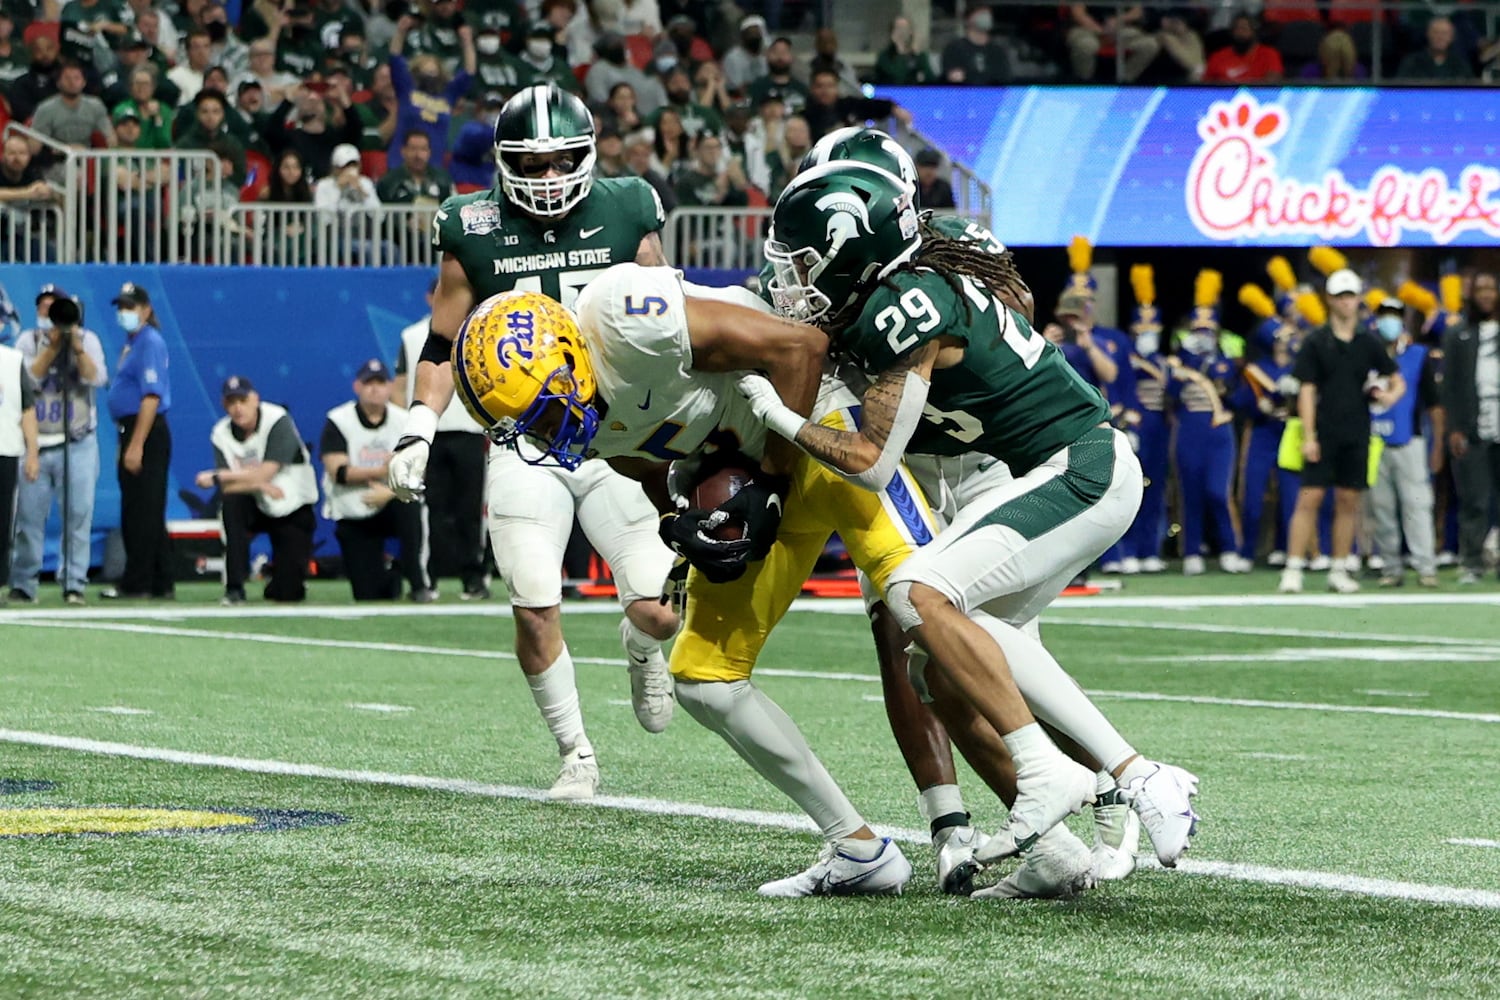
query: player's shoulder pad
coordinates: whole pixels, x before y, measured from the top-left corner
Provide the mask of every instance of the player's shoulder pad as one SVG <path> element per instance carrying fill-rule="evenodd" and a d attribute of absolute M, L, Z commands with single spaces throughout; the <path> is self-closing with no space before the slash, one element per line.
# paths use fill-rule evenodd
<path fill-rule="evenodd" d="M 624 262 L 608 268 L 586 286 L 574 305 L 581 327 L 587 332 L 590 326 L 617 324 L 627 316 L 664 315 L 670 312 L 681 313 L 684 294 L 681 271 L 668 267 L 645 266 L 632 262 Z"/>
<path fill-rule="evenodd" d="M 442 202 L 435 215 L 435 225 L 438 232 L 449 238 L 457 238 L 470 235 L 484 235 L 502 228 L 505 209 L 501 203 L 495 200 L 493 190 L 482 191 L 451 195 Z"/>
<path fill-rule="evenodd" d="M 649 232 L 661 229 L 665 222 L 665 209 L 655 188 L 643 178 L 633 177 L 599 178 L 594 183 L 595 188 L 607 196 L 612 206 L 629 206 L 639 212 L 638 220 Z"/>
<path fill-rule="evenodd" d="M 700 285 L 683 280 L 682 285 L 685 297 L 715 300 L 752 309 L 763 314 L 774 315 L 772 307 L 758 295 L 743 286 L 714 286 Z"/>

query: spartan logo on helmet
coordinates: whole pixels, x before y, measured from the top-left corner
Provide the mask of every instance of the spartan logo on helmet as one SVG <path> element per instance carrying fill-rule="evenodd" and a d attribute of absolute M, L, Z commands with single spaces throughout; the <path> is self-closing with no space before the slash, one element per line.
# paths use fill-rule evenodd
<path fill-rule="evenodd" d="M 549 82 L 520 89 L 501 109 L 494 130 L 495 151 L 502 191 L 511 202 L 536 217 L 557 218 L 567 215 L 591 191 L 596 157 L 595 126 L 592 116 L 582 101 Z"/>
<path fill-rule="evenodd" d="M 773 305 L 781 314 L 805 323 L 834 318 L 868 289 L 870 285 L 916 253 L 922 242 L 910 190 L 898 175 L 857 161 L 834 161 L 799 174 L 781 195 L 773 212 L 771 231 L 764 253 L 773 273 L 768 288 Z"/>

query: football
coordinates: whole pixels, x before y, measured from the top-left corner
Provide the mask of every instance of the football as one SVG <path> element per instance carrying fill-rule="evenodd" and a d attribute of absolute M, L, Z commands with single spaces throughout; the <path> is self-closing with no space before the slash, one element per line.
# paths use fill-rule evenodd
<path fill-rule="evenodd" d="M 698 482 L 692 493 L 692 506 L 699 509 L 710 510 L 717 508 L 734 496 L 753 476 L 753 470 L 736 466 L 724 466 Z M 743 537 L 744 527 L 740 521 L 732 521 L 709 533 L 711 537 L 724 541 L 734 541 Z"/>

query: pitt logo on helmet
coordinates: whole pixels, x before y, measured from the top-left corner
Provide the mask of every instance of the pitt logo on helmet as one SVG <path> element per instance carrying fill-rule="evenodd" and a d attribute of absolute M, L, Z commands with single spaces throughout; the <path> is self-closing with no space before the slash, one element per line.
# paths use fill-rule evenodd
<path fill-rule="evenodd" d="M 451 356 L 456 390 L 468 412 L 498 445 L 512 445 L 525 435 L 543 452 L 533 457 L 526 449 L 519 453 L 532 464 L 556 464 L 572 470 L 582 463 L 599 424 L 593 402 L 597 390 L 593 370 L 573 315 L 559 303 L 538 292 L 515 290 L 494 295 L 474 308 L 455 338 Z"/>

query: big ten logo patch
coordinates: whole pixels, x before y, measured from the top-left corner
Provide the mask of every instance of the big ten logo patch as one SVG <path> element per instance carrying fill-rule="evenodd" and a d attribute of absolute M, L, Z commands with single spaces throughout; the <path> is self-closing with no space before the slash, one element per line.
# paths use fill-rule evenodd
<path fill-rule="evenodd" d="M 533 345 L 535 333 L 535 316 L 530 310 L 518 309 L 505 314 L 507 333 L 498 340 L 496 347 L 496 353 L 502 368 L 509 368 L 511 354 L 521 360 L 530 362 L 536 354 Z"/>

